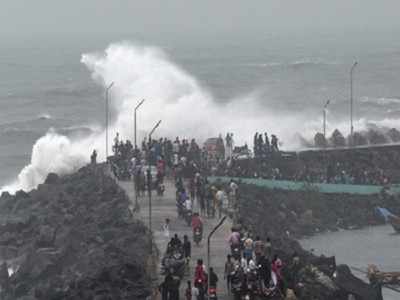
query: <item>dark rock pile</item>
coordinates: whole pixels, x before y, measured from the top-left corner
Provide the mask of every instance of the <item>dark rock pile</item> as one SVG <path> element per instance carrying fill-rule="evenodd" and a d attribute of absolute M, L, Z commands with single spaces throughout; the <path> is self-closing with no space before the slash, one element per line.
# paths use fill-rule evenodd
<path fill-rule="evenodd" d="M 276 236 L 289 235 L 298 238 L 325 231 L 336 231 L 340 229 L 354 229 L 369 225 L 374 225 L 383 224 L 384 220 L 374 209 L 378 206 L 386 207 L 396 214 L 400 214 L 400 201 L 395 196 L 381 195 L 374 195 L 368 196 L 360 195 L 338 194 L 322 194 L 316 191 L 293 191 L 273 190 L 255 186 L 242 184 L 240 187 L 240 216 L 245 219 L 247 224 L 255 228 L 263 228 L 265 234 L 272 236 Z"/>
<path fill-rule="evenodd" d="M 387 207 L 397 212 L 400 208 L 399 201 L 392 197 L 337 195 L 327 195 L 312 191 L 292 192 L 262 188 L 251 185 L 240 185 L 239 214 L 237 223 L 249 231 L 259 235 L 262 239 L 271 238 L 274 250 L 284 262 L 284 271 L 288 287 L 295 290 L 299 299 L 321 299 L 328 300 L 347 299 L 351 293 L 356 299 L 373 300 L 379 299 L 379 288 L 372 287 L 353 276 L 347 266 L 336 266 L 335 258 L 317 257 L 303 249 L 296 239 L 303 236 L 329 230 L 348 229 L 382 223 L 381 219 L 374 213 L 374 208 L 378 205 Z M 294 253 L 300 257 L 300 264 L 294 264 L 292 260 Z"/>
<path fill-rule="evenodd" d="M 13 197 L 4 192 L 0 199 L 0 254 L 2 259 L 8 261 L 8 267 L 14 269 L 14 274 L 9 277 L 1 275 L 1 299 L 143 299 L 150 294 L 150 282 L 147 264 L 149 244 L 149 232 L 141 222 L 134 219 L 129 209 L 129 200 L 126 195 L 110 177 L 105 177 L 101 166 L 95 167 L 84 167 L 75 174 L 60 178 L 54 174 L 50 174 L 45 183 L 29 193 L 19 192 Z"/>

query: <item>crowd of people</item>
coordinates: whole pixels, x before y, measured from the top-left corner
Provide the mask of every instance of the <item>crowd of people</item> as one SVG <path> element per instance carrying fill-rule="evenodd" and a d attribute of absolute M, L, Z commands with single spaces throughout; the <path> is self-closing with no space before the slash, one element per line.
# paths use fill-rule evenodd
<path fill-rule="evenodd" d="M 141 148 L 135 149 L 130 141 L 122 141 L 117 133 L 114 142 L 113 151 L 114 155 L 111 159 L 114 172 L 119 179 L 128 179 L 137 174 L 138 186 L 143 192 L 146 188 L 146 172 L 142 167 L 157 166 L 157 173 L 157 177 L 163 177 L 167 169 L 186 178 L 197 172 L 209 175 L 236 177 L 261 178 L 265 179 L 298 181 L 316 183 L 387 185 L 395 178 L 400 178 L 400 173 L 396 173 L 391 169 L 389 173 L 382 165 L 389 169 L 390 165 L 378 156 L 374 155 L 372 159 L 366 159 L 365 155 L 357 156 L 350 153 L 348 157 L 336 157 L 335 152 L 306 154 L 291 152 L 283 152 L 279 150 L 277 137 L 271 134 L 271 140 L 266 133 L 262 134 L 256 133 L 254 137 L 254 156 L 246 145 L 241 147 L 234 147 L 233 134 L 228 132 L 225 139 L 225 148 L 219 157 L 224 157 L 224 159 L 210 159 L 215 157 L 214 153 L 210 154 L 206 146 L 201 147 L 194 139 L 187 139 L 176 137 L 174 141 L 166 138 L 148 140 L 144 139 L 141 144 Z M 162 181 L 158 180 L 157 185 Z M 219 138 L 223 142 L 223 138 Z"/>
<path fill-rule="evenodd" d="M 184 278 L 192 278 L 186 282 L 184 295 L 187 300 L 217 299 L 217 293 L 221 288 L 221 284 L 226 284 L 227 291 L 236 299 L 242 299 L 246 294 L 252 299 L 255 294 L 266 298 L 270 297 L 287 295 L 287 290 L 296 284 L 296 276 L 299 269 L 299 257 L 295 252 L 291 261 L 284 263 L 275 251 L 270 237 L 263 240 L 258 236 L 239 226 L 233 227 L 226 241 L 227 253 L 223 273 L 218 274 L 212 266 L 206 266 L 202 258 L 197 258 L 194 270 L 187 272 L 192 253 L 192 246 L 188 236 L 183 236 L 182 242 L 176 233 L 168 242 L 165 256 L 173 259 L 173 263 L 169 260 L 165 270 L 165 277 L 159 288 L 163 300 L 176 300 L 180 298 L 179 290 Z M 196 232 L 200 231 L 201 235 L 206 221 L 215 218 L 219 219 L 231 210 L 235 211 L 235 207 L 239 196 L 239 186 L 233 179 L 227 185 L 213 185 L 198 170 L 190 176 L 185 178 L 175 174 L 176 198 L 179 216 L 186 222 L 185 215 L 179 212 L 179 206 L 189 212 L 190 220 L 187 225 L 191 228 L 194 244 L 199 245 L 196 239 Z M 166 219 L 163 228 L 166 237 L 170 239 L 170 221 Z M 182 272 L 184 265 L 186 272 Z M 225 283 L 220 282 L 223 277 Z"/>
<path fill-rule="evenodd" d="M 278 139 L 274 134 L 271 135 L 271 139 L 270 141 L 267 132 L 264 133 L 264 135 L 261 133 L 256 132 L 254 136 L 254 142 L 253 140 L 254 148 L 254 157 L 257 158 L 265 158 L 269 156 L 271 152 L 279 152 Z"/>
<path fill-rule="evenodd" d="M 351 165 L 337 163 L 328 165 L 327 170 L 318 173 L 318 168 L 309 167 L 284 169 L 270 163 L 268 159 L 283 159 L 278 147 L 278 140 L 272 139 L 270 144 L 266 135 L 256 134 L 255 139 L 258 156 L 253 159 L 240 160 L 234 157 L 219 162 L 211 169 L 204 163 L 206 155 L 194 139 L 190 140 L 177 138 L 173 141 L 165 138 L 154 140 L 144 140 L 141 149 L 135 149 L 129 141 L 124 142 L 116 136 L 113 149 L 114 155 L 113 163 L 128 170 L 127 173 L 134 179 L 138 194 L 141 195 L 154 186 L 150 178 L 155 177 L 154 188 L 162 187 L 165 175 L 171 176 L 175 179 L 176 193 L 176 202 L 178 214 L 191 229 L 193 242 L 197 245 L 201 245 L 204 223 L 209 219 L 220 218 L 229 211 L 235 211 L 239 194 L 239 187 L 233 179 L 228 185 L 216 185 L 209 182 L 206 176 L 220 172 L 225 176 L 238 177 L 258 177 L 276 179 L 287 179 L 299 181 L 338 183 L 359 183 L 368 184 L 388 181 L 383 171 L 372 172 L 366 171 L 356 173 Z M 283 261 L 275 251 L 269 237 L 264 240 L 243 228 L 233 228 L 227 242 L 227 253 L 224 272 L 219 274 L 210 266 L 205 266 L 202 258 L 198 258 L 195 269 L 189 272 L 194 276 L 186 282 L 185 299 L 202 300 L 215 297 L 223 276 L 228 291 L 236 297 L 238 295 L 259 293 L 265 297 L 286 294 L 288 289 L 295 287 L 300 258 L 295 252 L 290 260 Z M 164 234 L 169 240 L 165 253 L 164 265 L 165 277 L 160 286 L 160 291 L 163 300 L 180 300 L 181 283 L 187 272 L 192 253 L 192 245 L 189 235 L 183 236 L 183 242 L 177 234 L 170 238 L 170 222 L 167 218 L 163 227 Z M 96 163 L 97 152 L 92 152 L 92 163 Z M 151 175 L 149 166 L 154 166 L 156 173 Z M 228 138 L 233 140 L 233 135 L 229 134 Z M 348 167 L 354 172 L 346 172 Z"/>

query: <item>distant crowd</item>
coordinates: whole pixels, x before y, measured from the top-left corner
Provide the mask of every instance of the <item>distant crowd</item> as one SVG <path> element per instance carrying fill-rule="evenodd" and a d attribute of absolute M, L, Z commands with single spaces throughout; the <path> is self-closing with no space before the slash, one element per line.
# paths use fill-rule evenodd
<path fill-rule="evenodd" d="M 188 139 L 177 137 L 173 140 L 166 138 L 153 139 L 149 140 L 145 138 L 141 143 L 141 148 L 135 148 L 129 140 L 122 141 L 117 133 L 114 139 L 113 155 L 110 159 L 115 174 L 122 179 L 129 179 L 135 174 L 141 179 L 138 185 L 145 189 L 146 183 L 146 169 L 150 166 L 154 166 L 157 171 L 151 176 L 159 178 L 156 184 L 160 183 L 168 170 L 182 175 L 187 178 L 192 174 L 199 172 L 203 174 L 221 176 L 259 178 L 275 180 L 284 180 L 301 181 L 317 183 L 332 183 L 353 184 L 388 185 L 396 174 L 390 173 L 380 166 L 382 159 L 376 154 L 370 159 L 360 156 L 354 155 L 350 157 L 346 156 L 336 158 L 328 154 L 325 156 L 314 154 L 307 157 L 301 154 L 284 152 L 280 151 L 278 138 L 272 134 L 270 140 L 266 133 L 254 135 L 253 155 L 247 144 L 243 146 L 234 146 L 233 133 L 228 133 L 224 139 L 220 137 L 206 141 L 203 146 L 199 145 L 195 139 Z"/>
<path fill-rule="evenodd" d="M 256 132 L 254 136 L 254 157 L 257 158 L 263 158 L 268 157 L 270 153 L 275 152 L 279 152 L 278 142 L 278 138 L 273 133 L 271 136 L 271 141 L 270 141 L 267 133 L 265 131 L 263 139 L 263 135 L 264 134 Z"/>

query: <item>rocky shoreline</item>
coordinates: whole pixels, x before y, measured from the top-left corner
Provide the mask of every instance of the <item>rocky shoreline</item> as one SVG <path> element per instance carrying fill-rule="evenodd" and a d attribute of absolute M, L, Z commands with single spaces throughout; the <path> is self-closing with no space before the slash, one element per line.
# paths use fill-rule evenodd
<path fill-rule="evenodd" d="M 317 257 L 302 248 L 297 240 L 302 237 L 326 231 L 331 231 L 360 228 L 365 226 L 382 224 L 383 220 L 374 212 L 376 206 L 385 206 L 398 214 L 400 207 L 400 200 L 393 196 L 381 195 L 366 196 L 342 194 L 324 194 L 314 191 L 290 191 L 274 190 L 240 183 L 237 221 L 239 225 L 259 236 L 264 240 L 269 237 L 277 254 L 282 258 L 286 265 L 286 271 L 289 287 L 295 290 L 299 299 L 348 299 L 348 294 L 353 294 L 357 299 L 372 300 L 379 299 L 379 287 L 368 285 L 352 275 L 348 266 L 337 266 L 335 273 L 332 267 L 332 260 L 336 266 L 335 258 Z M 292 269 L 292 258 L 295 253 L 300 257 L 301 265 L 296 267 L 296 271 Z M 291 280 L 295 276 L 296 280 Z"/>
<path fill-rule="evenodd" d="M 0 274 L 1 299 L 47 299 L 145 299 L 150 293 L 150 279 L 148 266 L 149 232 L 142 222 L 134 218 L 129 208 L 129 198 L 110 176 L 105 175 L 103 166 L 88 166 L 71 175 L 59 177 L 55 174 L 49 174 L 45 183 L 29 193 L 18 191 L 14 197 L 4 192 L 0 198 L 0 246 L 2 259 L 7 261 L 8 265 L 3 264 Z"/>
<path fill-rule="evenodd" d="M 19 191 L 14 197 L 4 192 L 0 198 L 0 253 L 2 260 L 8 262 L 0 270 L 1 299 L 144 299 L 151 294 L 151 286 L 148 248 L 150 243 L 148 228 L 140 221 L 135 219 L 130 210 L 130 203 L 126 194 L 106 172 L 103 166 L 88 166 L 71 175 L 59 177 L 55 174 L 49 174 L 45 183 L 29 193 Z M 322 194 L 315 191 L 290 191 L 272 190 L 251 185 L 240 184 L 236 222 L 264 239 L 270 237 L 275 250 L 287 265 L 286 272 L 292 282 L 295 274 L 297 284 L 289 287 L 295 290 L 299 299 L 347 300 L 349 293 L 355 295 L 356 299 L 377 300 L 376 289 L 354 277 L 347 266 L 338 266 L 334 277 L 332 266 L 335 259 L 315 256 L 302 248 L 296 239 L 323 231 L 358 228 L 383 222 L 374 212 L 374 208 L 378 205 L 387 207 L 396 213 L 400 212 L 399 200 L 392 196 L 374 196 Z M 294 272 L 290 262 L 295 252 L 300 258 L 300 264 Z"/>

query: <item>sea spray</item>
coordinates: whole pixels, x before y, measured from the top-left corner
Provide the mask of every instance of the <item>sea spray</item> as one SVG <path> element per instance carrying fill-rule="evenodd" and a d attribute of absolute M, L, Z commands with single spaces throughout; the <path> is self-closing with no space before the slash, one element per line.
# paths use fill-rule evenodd
<path fill-rule="evenodd" d="M 127 42 L 111 44 L 103 53 L 82 54 L 81 62 L 88 68 L 94 81 L 104 87 L 112 82 L 116 83 L 110 91 L 111 119 L 109 129 L 109 150 L 110 154 L 113 137 L 118 131 L 123 139 L 133 139 L 133 109 L 140 99 L 146 99 L 138 114 L 139 141 L 146 135 L 158 120 L 162 120 L 162 124 L 157 130 L 155 136 L 166 136 L 172 138 L 176 136 L 188 138 L 195 137 L 201 142 L 210 137 L 233 132 L 236 145 L 247 143 L 252 147 L 252 137 L 255 132 L 276 134 L 283 143 L 282 147 L 286 149 L 296 149 L 301 145 L 293 138 L 296 133 L 311 140 L 316 131 L 320 131 L 322 123 L 318 115 L 309 116 L 301 112 L 297 114 L 289 114 L 275 111 L 266 98 L 261 100 L 257 91 L 244 95 L 223 103 L 214 99 L 213 95 L 192 76 L 171 61 L 166 53 L 155 47 L 136 46 Z M 18 177 L 11 185 L 1 188 L 12 192 L 18 189 L 30 190 L 43 182 L 49 172 L 64 174 L 74 171 L 88 162 L 92 149 L 98 150 L 98 161 L 105 160 L 105 133 L 103 128 L 87 135 L 73 138 L 51 131 L 37 141 L 33 147 L 30 164 L 23 168 Z M 346 135 L 347 122 L 342 122 L 340 127 Z M 329 117 L 328 129 L 333 131 L 334 127 Z M 101 114 L 99 123 L 105 117 Z"/>

